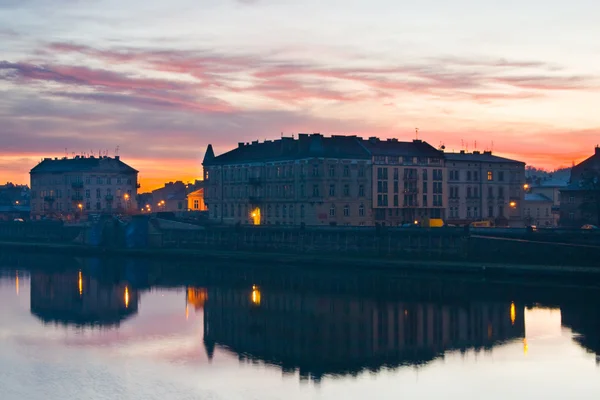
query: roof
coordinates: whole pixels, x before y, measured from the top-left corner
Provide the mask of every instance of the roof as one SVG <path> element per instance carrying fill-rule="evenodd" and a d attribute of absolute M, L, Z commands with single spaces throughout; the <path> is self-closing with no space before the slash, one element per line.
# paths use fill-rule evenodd
<path fill-rule="evenodd" d="M 409 156 L 432 157 L 443 158 L 443 153 L 426 142 L 420 140 L 416 140 L 408 142 L 398 141 L 394 139 L 382 140 L 372 138 L 367 140 L 361 140 L 361 142 L 366 149 L 373 155 Z"/>
<path fill-rule="evenodd" d="M 531 193 L 526 193 L 524 199 L 525 201 L 538 202 L 554 202 L 550 198 L 542 194 L 536 193 L 535 194 Z"/>
<path fill-rule="evenodd" d="M 525 163 L 523 162 L 493 155 L 491 152 L 475 153 L 451 153 L 447 152 L 443 154 L 448 161 L 468 161 L 475 162 L 498 163 L 517 163 L 525 165 Z"/>
<path fill-rule="evenodd" d="M 286 137 L 271 141 L 244 143 L 239 143 L 237 148 L 216 157 L 205 157 L 203 165 L 231 164 L 235 163 L 281 161 L 316 157 L 331 158 L 362 159 L 369 160 L 374 155 L 384 155 L 436 157 L 443 158 L 443 153 L 427 143 L 419 140 L 404 142 L 398 141 L 394 139 L 382 140 L 375 138 L 365 139 L 355 136 L 336 136 L 326 137 L 320 134 L 300 134 L 298 138 Z M 212 153 L 212 148 L 209 144 L 207 154 Z"/>
<path fill-rule="evenodd" d="M 567 187 L 568 183 L 567 181 L 563 180 L 553 179 L 549 179 L 551 180 L 542 181 L 538 184 L 532 185 L 532 187 L 543 187 L 552 188 L 557 187 L 561 188 L 563 187 Z"/>
<path fill-rule="evenodd" d="M 46 158 L 33 168 L 31 169 L 30 173 L 54 173 L 77 172 L 108 172 L 131 173 L 137 173 L 138 171 L 121 161 L 118 156 L 114 158 L 106 157 L 83 157 L 54 159 Z"/>

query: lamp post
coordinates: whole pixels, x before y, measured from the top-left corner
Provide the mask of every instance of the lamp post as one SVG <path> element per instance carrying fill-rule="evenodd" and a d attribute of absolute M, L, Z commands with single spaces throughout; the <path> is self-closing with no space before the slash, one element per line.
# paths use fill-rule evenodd
<path fill-rule="evenodd" d="M 126 207 L 125 205 L 126 211 L 127 214 L 129 211 L 129 203 L 130 197 L 128 193 L 125 193 L 124 196 Z"/>

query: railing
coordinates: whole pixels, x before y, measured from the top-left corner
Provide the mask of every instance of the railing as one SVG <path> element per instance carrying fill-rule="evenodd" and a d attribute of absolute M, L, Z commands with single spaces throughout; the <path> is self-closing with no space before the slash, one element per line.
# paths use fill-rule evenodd
<path fill-rule="evenodd" d="M 83 182 L 79 181 L 75 181 L 77 182 L 72 182 L 71 184 L 72 188 L 76 189 L 80 189 L 83 188 Z"/>
<path fill-rule="evenodd" d="M 109 194 L 108 193 L 105 197 L 106 201 L 113 201 L 114 198 L 113 195 Z"/>

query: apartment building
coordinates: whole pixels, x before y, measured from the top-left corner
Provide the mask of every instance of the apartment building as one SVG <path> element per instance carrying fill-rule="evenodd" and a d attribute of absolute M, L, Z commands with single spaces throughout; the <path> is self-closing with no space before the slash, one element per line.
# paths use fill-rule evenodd
<path fill-rule="evenodd" d="M 567 227 L 580 227 L 587 224 L 600 225 L 600 147 L 597 146 L 593 155 L 572 168 L 570 180 L 568 185 L 560 190 L 561 195 L 560 206 L 560 225 Z"/>
<path fill-rule="evenodd" d="M 375 223 L 395 226 L 410 223 L 419 222 L 424 218 L 444 218 L 447 204 L 447 183 L 444 165 L 443 152 L 420 140 L 416 140 L 409 142 L 402 142 L 395 139 L 390 139 L 383 141 L 376 138 L 371 138 L 362 142 L 372 156 L 372 192 L 374 216 Z"/>
<path fill-rule="evenodd" d="M 137 209 L 138 171 L 121 161 L 119 155 L 113 158 L 107 157 L 87 157 L 77 156 L 73 158 L 46 158 L 30 171 L 31 187 L 31 218 L 38 218 L 42 217 L 64 219 L 94 214 L 107 213 L 111 214 L 133 212 Z"/>
<path fill-rule="evenodd" d="M 301 225 L 372 225 L 371 201 L 372 197 L 371 180 L 371 157 L 359 138 L 351 136 L 339 136 L 325 137 L 320 134 L 300 134 L 298 138 L 288 137 L 266 142 L 239 143 L 237 148 L 215 157 L 212 146 L 208 146 L 203 163 L 204 171 L 204 201 L 209 211 L 209 218 L 223 223 Z"/>
<path fill-rule="evenodd" d="M 525 163 L 493 155 L 490 151 L 468 153 L 462 150 L 458 153 L 444 153 L 445 163 L 448 175 L 448 186 L 447 221 L 450 224 L 464 225 L 474 221 L 489 220 L 497 226 L 519 227 L 524 225 L 523 217 L 525 174 Z"/>

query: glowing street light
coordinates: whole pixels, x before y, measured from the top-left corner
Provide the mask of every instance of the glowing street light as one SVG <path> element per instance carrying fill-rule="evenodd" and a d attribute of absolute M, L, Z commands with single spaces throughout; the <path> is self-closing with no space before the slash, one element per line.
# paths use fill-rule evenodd
<path fill-rule="evenodd" d="M 523 188 L 526 190 L 528 190 L 530 186 L 529 184 L 524 184 Z"/>
<path fill-rule="evenodd" d="M 509 204 L 511 208 L 516 208 L 517 203 L 515 201 L 511 201 Z"/>
<path fill-rule="evenodd" d="M 80 202 L 77 206 L 78 207 L 81 212 L 83 207 L 83 206 Z"/>

